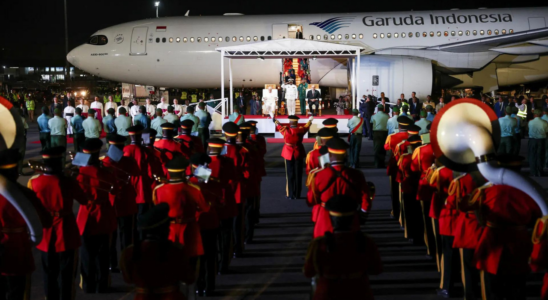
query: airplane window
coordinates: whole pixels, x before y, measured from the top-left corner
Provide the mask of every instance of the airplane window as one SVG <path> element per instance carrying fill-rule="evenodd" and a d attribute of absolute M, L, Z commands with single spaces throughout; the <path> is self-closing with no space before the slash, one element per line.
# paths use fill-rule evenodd
<path fill-rule="evenodd" d="M 470 31 L 468 29 L 466 32 L 466 36 L 469 36 L 470 35 Z"/>
<path fill-rule="evenodd" d="M 182 40 L 178 37 L 176 39 L 177 44 L 178 43 Z"/>
<path fill-rule="evenodd" d="M 251 39 L 248 35 L 246 38 L 246 41 L 251 41 Z"/>
<path fill-rule="evenodd" d="M 502 34 L 506 34 L 506 30 L 504 28 L 502 31 Z"/>
<path fill-rule="evenodd" d="M 458 33 L 459 36 L 462 36 L 463 34 L 462 30 L 461 32 L 460 30 Z"/>
<path fill-rule="evenodd" d="M 500 31 L 496 30 L 494 31 L 495 35 L 498 35 L 500 33 L 498 32 Z"/>
<path fill-rule="evenodd" d="M 455 36 L 456 35 L 455 31 L 451 31 L 451 36 Z"/>
<path fill-rule="evenodd" d="M 241 35 L 239 39 L 242 43 L 244 40 L 243 35 L 242 37 Z"/>
<path fill-rule="evenodd" d="M 473 30 L 473 34 L 474 36 L 477 35 L 477 30 Z"/>
<path fill-rule="evenodd" d="M 271 36 L 269 36 L 268 35 L 267 40 L 271 40 Z"/>
<path fill-rule="evenodd" d="M 438 38 L 439 37 L 441 36 L 441 32 L 439 30 L 437 33 Z"/>
<path fill-rule="evenodd" d="M 162 38 L 162 42 L 165 43 L 166 42 L 166 38 L 164 38 L 166 37 Z"/>
<path fill-rule="evenodd" d="M 98 37 L 98 44 L 96 45 L 106 45 L 108 42 L 108 40 L 106 36 L 102 35 Z"/>
<path fill-rule="evenodd" d="M 434 37 L 434 33 L 432 30 L 430 33 L 430 37 Z"/>
<path fill-rule="evenodd" d="M 234 36 L 232 39 L 234 43 L 235 42 L 237 41 L 237 37 Z"/>
<path fill-rule="evenodd" d="M 208 42 L 209 40 L 208 36 L 207 38 L 206 36 L 204 39 L 204 42 Z"/>
<path fill-rule="evenodd" d="M 258 41 L 258 37 L 256 36 L 254 36 L 253 39 L 254 41 Z"/>
<path fill-rule="evenodd" d="M 314 36 L 312 35 L 310 35 L 309 38 L 310 40 L 314 40 Z"/>
<path fill-rule="evenodd" d="M 411 39 L 413 37 L 413 33 L 411 32 L 410 31 L 408 35 Z"/>
<path fill-rule="evenodd" d="M 387 38 L 391 38 L 391 33 L 387 33 Z"/>
<path fill-rule="evenodd" d="M 420 32 L 416 32 L 415 36 L 418 37 L 420 37 Z"/>
<path fill-rule="evenodd" d="M 260 37 L 261 41 L 264 41 L 264 36 L 262 36 Z"/>
<path fill-rule="evenodd" d="M 331 36 L 332 41 L 333 40 L 335 39 L 335 35 L 333 33 Z"/>
<path fill-rule="evenodd" d="M 217 38 L 217 39 L 219 43 L 222 42 L 223 42 L 223 38 L 221 37 Z"/>
<path fill-rule="evenodd" d="M 106 45 L 108 42 L 108 40 L 106 36 L 102 35 L 97 35 L 99 36 L 93 36 L 89 39 L 88 43 L 92 45 Z"/>
<path fill-rule="evenodd" d="M 194 37 L 191 37 L 190 40 L 191 43 L 195 42 L 194 41 Z"/>
<path fill-rule="evenodd" d="M 340 41 L 342 39 L 342 35 L 340 34 L 337 36 Z"/>
<path fill-rule="evenodd" d="M 490 31 L 489 29 L 487 32 L 488 35 L 491 35 L 492 33 L 491 29 Z"/>
<path fill-rule="evenodd" d="M 186 43 L 188 39 L 185 37 L 183 39 L 184 44 L 185 43 Z"/>
<path fill-rule="evenodd" d="M 156 38 L 156 43 L 160 43 L 160 38 Z"/>
<path fill-rule="evenodd" d="M 225 41 L 228 42 L 230 42 L 230 37 L 226 36 L 228 37 L 225 37 Z"/>
<path fill-rule="evenodd" d="M 377 38 L 377 34 L 375 32 L 373 35 L 374 40 L 375 39 Z"/>
<path fill-rule="evenodd" d="M 88 43 L 93 45 L 97 45 L 98 41 L 98 37 L 96 36 L 92 36 L 89 41 Z"/>
<path fill-rule="evenodd" d="M 510 35 L 512 33 L 514 33 L 514 31 L 515 30 L 511 29 L 509 31 Z"/>
<path fill-rule="evenodd" d="M 317 35 L 316 38 L 317 40 L 321 40 L 321 36 L 319 35 Z"/>
<path fill-rule="evenodd" d="M 427 33 L 425 32 L 423 32 L 423 37 L 427 37 Z"/>
<path fill-rule="evenodd" d="M 398 33 L 394 33 L 394 37 L 397 38 L 398 38 Z"/>
<path fill-rule="evenodd" d="M 169 39 L 170 44 L 171 43 L 173 42 L 173 38 L 171 36 Z"/>
<path fill-rule="evenodd" d="M 349 37 L 349 34 L 345 34 L 345 39 L 349 39 L 350 35 Z"/>
<path fill-rule="evenodd" d="M 359 39 L 363 39 L 363 34 L 359 34 Z"/>
<path fill-rule="evenodd" d="M 482 30 L 480 30 L 480 35 L 484 35 L 484 31 Z"/>
<path fill-rule="evenodd" d="M 356 39 L 356 34 L 352 34 L 352 39 Z"/>
<path fill-rule="evenodd" d="M 401 35 L 402 38 L 405 38 L 406 37 L 406 33 L 402 32 Z"/>
<path fill-rule="evenodd" d="M 324 35 L 324 40 L 328 40 L 329 38 L 327 34 Z"/>
<path fill-rule="evenodd" d="M 384 33 L 381 33 L 380 36 L 380 38 L 384 38 Z"/>
<path fill-rule="evenodd" d="M 448 33 L 448 31 L 444 31 L 444 35 L 446 38 L 449 34 Z"/>
<path fill-rule="evenodd" d="M 215 42 L 216 40 L 215 36 L 214 38 L 213 36 L 211 39 L 212 42 Z"/>
<path fill-rule="evenodd" d="M 199 43 L 201 42 L 201 37 L 199 37 L 195 40 Z"/>

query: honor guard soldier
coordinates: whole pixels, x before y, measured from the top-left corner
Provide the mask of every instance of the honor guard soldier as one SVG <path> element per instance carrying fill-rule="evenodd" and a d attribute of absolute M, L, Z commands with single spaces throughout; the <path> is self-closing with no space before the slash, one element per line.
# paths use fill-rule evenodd
<path fill-rule="evenodd" d="M 4 190 L 0 196 L 0 247 L 1 251 L 0 268 L 0 298 L 4 299 L 23 300 L 30 295 L 30 286 L 31 274 L 35 269 L 35 265 L 32 252 L 32 245 L 29 236 L 26 221 L 16 208 L 3 196 Z M 19 150 L 14 148 L 0 151 L 0 175 L 3 177 L 20 192 L 24 194 L 26 197 L 37 210 L 41 219 L 42 226 L 47 230 L 52 224 L 51 216 L 42 205 L 39 200 L 33 192 L 21 186 L 16 182 L 19 175 L 17 164 L 19 160 Z M 9 107 L 2 102 L 8 102 L 0 98 L 0 104 Z M 9 190 L 9 187 L 3 185 L 3 189 Z"/>
<path fill-rule="evenodd" d="M 352 110 L 353 117 L 348 121 L 349 137 L 350 148 L 349 149 L 349 163 L 350 167 L 355 168 L 359 168 L 359 157 L 361 149 L 362 135 L 363 132 L 364 118 L 359 117 L 359 112 L 356 108 Z"/>
<path fill-rule="evenodd" d="M 480 284 L 479 272 L 474 263 L 474 253 L 483 231 L 482 225 L 479 222 L 474 210 L 461 211 L 455 219 L 453 248 L 458 249 L 460 253 L 462 278 L 465 299 L 476 299 L 480 294 L 479 288 Z M 448 193 L 447 205 L 457 209 L 461 202 L 466 198 L 470 197 L 470 194 L 477 188 L 485 184 L 486 181 L 479 171 L 475 170 L 468 173 L 460 175 L 451 182 Z"/>
<path fill-rule="evenodd" d="M 210 204 L 210 208 L 208 212 L 204 212 L 200 214 L 199 223 L 204 253 L 199 262 L 199 273 L 196 285 L 199 296 L 212 296 L 215 289 L 215 278 L 217 274 L 217 237 L 219 230 L 220 223 L 217 208 L 223 203 L 223 188 L 221 185 L 219 177 L 214 177 L 213 172 L 206 182 L 202 178 L 194 176 L 194 173 L 199 166 L 209 168 L 212 161 L 211 157 L 205 153 L 197 153 L 191 156 L 189 170 L 190 175 L 188 181 L 193 184 L 199 186 L 206 203 Z M 217 171 L 216 176 L 220 175 Z"/>
<path fill-rule="evenodd" d="M 495 185 L 488 183 L 472 191 L 471 195 L 459 201 L 459 208 L 463 211 L 474 210 L 483 228 L 483 232 L 477 243 L 474 255 L 475 267 L 480 270 L 483 295 L 487 295 L 487 299 L 502 299 L 506 298 L 525 299 L 527 295 L 526 290 L 527 276 L 530 272 L 529 261 L 533 246 L 527 228 L 533 225 L 536 220 L 542 216 L 540 209 L 533 199 L 527 194 L 513 187 L 505 185 Z M 496 159 L 501 167 L 520 173 L 523 157 L 511 156 L 498 156 Z"/>
<path fill-rule="evenodd" d="M 322 123 L 324 128 L 332 129 L 335 133 L 336 135 L 333 136 L 338 137 L 338 127 L 337 129 L 338 120 L 334 118 L 327 118 L 329 119 L 325 119 Z M 321 144 L 320 138 L 317 136 L 316 135 L 316 140 L 313 147 L 314 150 L 317 149 L 321 148 L 320 144 Z"/>
<path fill-rule="evenodd" d="M 226 139 L 226 145 L 225 143 L 226 152 L 225 157 L 230 158 L 234 162 L 235 172 L 234 185 L 235 197 L 238 213 L 234 219 L 234 256 L 238 257 L 242 254 L 244 246 L 244 224 L 245 210 L 246 194 L 245 190 L 250 174 L 249 170 L 248 151 L 237 144 L 237 138 L 239 130 L 239 126 L 232 122 L 228 122 L 223 125 L 223 129 Z"/>
<path fill-rule="evenodd" d="M 119 272 L 117 261 L 117 253 L 116 249 L 118 234 L 120 239 L 120 251 L 133 244 L 136 236 L 135 223 L 135 217 L 138 211 L 137 203 L 135 202 L 136 194 L 134 187 L 130 184 L 129 177 L 132 173 L 128 171 L 133 167 L 132 160 L 128 157 L 122 157 L 117 162 L 107 155 L 102 161 L 103 166 L 111 171 L 115 177 L 117 186 L 120 188 L 120 192 L 116 194 L 110 194 L 110 199 L 111 203 L 115 209 L 118 227 L 114 233 L 111 242 L 111 272 Z M 127 138 L 120 135 L 112 135 L 106 139 L 111 147 L 117 147 L 122 155 Z"/>
<path fill-rule="evenodd" d="M 139 218 L 137 226 L 143 238 L 123 251 L 120 261 L 124 282 L 136 285 L 134 300 L 160 300 L 164 299 L 179 300 L 187 299 L 180 290 L 180 281 L 190 285 L 194 280 L 194 272 L 190 269 L 187 255 L 181 246 L 172 242 L 168 238 L 170 227 L 170 219 L 168 215 L 170 208 L 168 204 L 163 203 L 153 207 Z"/>
<path fill-rule="evenodd" d="M 188 159 L 188 156 L 184 154 L 181 148 L 181 144 L 174 141 L 173 137 L 175 125 L 170 123 L 162 123 L 161 126 L 162 134 L 162 138 L 154 143 L 154 147 L 159 150 L 162 154 L 162 158 L 163 164 L 177 156 L 182 156 Z"/>
<path fill-rule="evenodd" d="M 295 116 L 289 116 L 289 128 L 283 125 L 275 119 L 273 119 L 278 131 L 283 135 L 285 143 L 281 156 L 285 159 L 286 175 L 286 197 L 289 199 L 296 199 L 300 198 L 302 183 L 302 173 L 305 154 L 305 150 L 303 144 L 303 137 L 308 131 L 314 117 L 310 116 L 309 121 L 303 126 L 299 128 L 298 123 L 299 117 Z"/>
<path fill-rule="evenodd" d="M 162 203 L 166 203 L 170 205 L 169 217 L 173 219 L 171 222 L 169 238 L 172 242 L 185 246 L 185 253 L 192 259 L 204 254 L 198 221 L 198 217 L 200 213 L 209 211 L 209 204 L 205 202 L 204 198 L 199 187 L 186 181 L 185 171 L 188 166 L 188 160 L 182 157 L 176 157 L 165 164 L 169 174 L 169 180 L 166 182 L 157 186 L 153 192 L 153 201 L 155 205 Z"/>
<path fill-rule="evenodd" d="M 169 175 L 163 162 L 162 153 L 156 148 L 153 145 L 156 139 L 155 137 L 157 133 L 154 129 L 148 128 L 143 130 L 143 136 L 148 136 L 148 140 L 143 140 L 144 148 L 146 155 L 146 160 L 148 168 L 148 177 L 151 184 L 151 190 L 153 190 L 161 179 Z"/>
<path fill-rule="evenodd" d="M 239 107 L 238 105 L 234 105 L 233 110 L 234 111 L 229 117 L 229 122 L 233 122 L 238 126 L 244 123 L 245 122 L 245 118 L 244 115 L 239 113 Z"/>
<path fill-rule="evenodd" d="M 371 117 L 371 125 L 373 144 L 375 156 L 375 168 L 385 168 L 386 151 L 383 146 L 383 145 L 387 138 L 388 134 L 387 124 L 389 119 L 388 113 L 383 110 L 383 105 L 379 103 L 378 108 L 378 112 Z"/>
<path fill-rule="evenodd" d="M 77 179 L 81 187 L 88 196 L 88 201 L 87 205 L 81 205 L 78 212 L 77 222 L 82 238 L 82 246 L 80 255 L 81 261 L 81 271 L 82 281 L 81 286 L 85 293 L 103 293 L 107 291 L 109 280 L 109 247 L 110 237 L 116 228 L 116 217 L 114 209 L 109 199 L 109 194 L 116 192 L 116 187 L 110 184 L 116 185 L 115 180 L 111 173 L 99 167 L 100 162 L 99 157 L 99 152 L 103 144 L 101 139 L 86 139 L 83 153 L 90 154 L 89 165 L 80 167 Z"/>
<path fill-rule="evenodd" d="M 207 167 L 212 170 L 208 184 L 215 187 L 214 189 L 219 190 L 223 195 L 218 207 L 213 206 L 210 210 L 215 210 L 218 216 L 220 223 L 219 246 L 220 257 L 219 264 L 219 273 L 227 272 L 229 263 L 233 253 L 232 246 L 234 219 L 237 216 L 238 212 L 234 195 L 234 190 L 236 182 L 233 178 L 236 173 L 234 163 L 231 159 L 220 154 L 225 146 L 225 140 L 217 138 L 207 140 L 208 148 L 208 154 L 211 160 Z M 204 221 L 200 218 L 200 225 Z"/>
<path fill-rule="evenodd" d="M 421 138 L 417 135 L 410 135 L 407 141 L 409 144 L 409 149 L 406 153 L 402 153 L 398 162 L 398 166 L 402 176 L 401 184 L 402 200 L 401 204 L 402 204 L 405 222 L 404 227 L 406 232 L 406 236 L 412 240 L 413 244 L 418 245 L 422 245 L 424 242 L 424 227 L 420 204 L 416 199 L 419 182 L 420 178 L 420 174 L 413 172 L 411 168 L 412 162 L 412 154 L 414 150 L 421 146 Z"/>
<path fill-rule="evenodd" d="M 258 130 L 256 126 L 257 121 L 247 121 L 251 125 L 250 134 L 250 141 L 254 141 L 259 151 L 259 155 L 258 159 L 261 164 L 259 171 L 260 173 L 260 177 L 258 185 L 259 191 L 259 195 L 257 198 L 255 209 L 256 223 L 260 222 L 259 221 L 260 215 L 261 192 L 261 188 L 262 178 L 266 176 L 265 161 L 265 156 L 267 151 L 266 140 L 263 136 L 258 135 Z"/>
<path fill-rule="evenodd" d="M 324 168 L 320 164 L 319 157 L 321 156 L 320 152 L 320 148 L 326 145 L 326 143 L 336 135 L 336 133 L 333 129 L 327 128 L 322 128 L 318 131 L 317 135 L 320 139 L 319 147 L 316 149 L 314 149 L 308 153 L 305 162 L 306 166 L 305 171 L 308 176 L 313 170 Z M 307 187 L 309 182 L 307 179 Z"/>
<path fill-rule="evenodd" d="M 149 166 L 147 162 L 147 153 L 145 149 L 142 145 L 142 133 L 144 128 L 140 125 L 136 125 L 128 128 L 127 130 L 131 140 L 130 145 L 125 146 L 123 150 L 125 157 L 129 157 L 131 166 L 127 170 L 130 174 L 130 184 L 134 190 L 135 199 L 138 209 L 138 216 L 142 215 L 149 207 L 152 201 L 151 194 L 151 185 L 152 181 L 149 175 Z"/>
<path fill-rule="evenodd" d="M 53 219 L 53 226 L 49 228 L 44 228 L 42 241 L 36 246 L 41 255 L 44 277 L 44 287 L 46 299 L 71 299 L 74 293 L 76 272 L 77 250 L 81 245 L 81 238 L 73 211 L 73 203 L 75 199 L 81 205 L 87 205 L 87 196 L 75 180 L 63 175 L 64 167 L 61 160 L 65 153 L 64 147 L 54 147 L 41 152 L 44 163 L 44 174 L 33 176 L 28 182 L 27 187 L 34 192 Z"/>
<path fill-rule="evenodd" d="M 516 143 L 514 139 L 514 135 L 516 130 L 518 126 L 518 123 L 516 119 L 511 117 L 512 111 L 512 106 L 506 106 L 505 111 L 505 116 L 498 119 L 500 126 L 501 133 L 501 137 L 499 147 L 497 153 L 502 154 L 514 154 L 515 150 L 515 145 Z"/>
<path fill-rule="evenodd" d="M 397 219 L 400 219 L 399 190 L 398 183 L 396 182 L 397 170 L 397 163 L 399 158 L 396 154 L 396 148 L 399 143 L 404 140 L 408 139 L 407 126 L 412 125 L 412 120 L 405 116 L 401 116 L 397 118 L 399 128 L 399 132 L 389 135 L 386 140 L 384 145 L 384 149 L 388 151 L 389 149 L 391 152 L 390 159 L 387 168 L 387 174 L 390 178 L 390 183 L 392 203 L 392 207 L 391 216 Z"/>
<path fill-rule="evenodd" d="M 361 213 L 366 214 L 371 208 L 372 197 L 362 172 L 345 166 L 347 155 L 348 144 L 339 138 L 332 138 L 326 145 L 329 155 L 329 166 L 313 174 L 311 179 L 307 196 L 307 202 L 309 206 L 320 206 L 312 211 L 317 214 L 311 218 L 316 221 L 314 232 L 314 238 L 322 236 L 327 231 L 332 232 L 333 228 L 329 218 L 329 214 L 325 209 L 325 203 L 335 195 L 343 195 L 347 196 L 354 201 L 356 209 L 361 208 Z M 359 219 L 357 213 L 352 228 L 352 230 L 359 230 Z"/>
<path fill-rule="evenodd" d="M 353 230 L 355 220 L 357 213 L 355 199 L 342 195 L 332 196 L 324 205 L 333 227 L 333 232 L 328 231 L 313 240 L 309 245 L 303 269 L 304 275 L 309 278 L 316 277 L 316 289 L 312 300 L 345 299 L 374 299 L 369 283 L 368 275 L 379 275 L 382 271 L 382 264 L 380 255 L 376 245 L 372 239 L 360 231 Z"/>
<path fill-rule="evenodd" d="M 194 125 L 194 120 L 186 119 L 181 122 L 180 128 L 181 126 L 181 134 L 175 138 L 180 141 L 182 151 L 190 157 L 193 153 L 205 153 L 204 146 L 200 138 L 192 135 L 192 129 Z"/>

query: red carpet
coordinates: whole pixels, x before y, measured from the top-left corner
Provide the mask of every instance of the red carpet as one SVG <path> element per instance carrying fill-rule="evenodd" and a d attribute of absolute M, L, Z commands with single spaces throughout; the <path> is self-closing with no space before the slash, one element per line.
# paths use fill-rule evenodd
<path fill-rule="evenodd" d="M 284 139 L 282 138 L 267 138 L 267 143 L 285 143 Z M 304 140 L 303 138 L 303 143 L 313 143 L 317 140 L 314 138 L 305 138 Z"/>
<path fill-rule="evenodd" d="M 313 118 L 318 119 L 325 119 L 329 118 L 342 119 L 349 119 L 353 116 L 349 115 L 324 115 L 320 116 L 316 116 Z M 244 115 L 245 120 L 265 119 L 271 118 L 270 117 L 266 117 L 255 115 Z M 277 116 L 278 119 L 287 119 L 287 116 Z M 306 116 L 297 115 L 299 118 L 304 119 L 309 118 Z M 228 120 L 228 116 L 224 118 Z"/>
<path fill-rule="evenodd" d="M 75 139 L 68 137 L 67 140 L 67 144 L 73 144 L 73 140 Z M 100 138 L 104 138 L 106 137 L 106 133 L 104 132 L 102 132 L 100 136 Z M 40 144 L 40 140 L 36 141 L 33 141 L 29 143 L 31 144 Z"/>

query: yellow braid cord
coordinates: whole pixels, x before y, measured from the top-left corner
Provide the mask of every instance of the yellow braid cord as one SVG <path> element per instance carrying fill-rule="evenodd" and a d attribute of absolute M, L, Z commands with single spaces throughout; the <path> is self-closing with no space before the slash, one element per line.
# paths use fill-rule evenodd
<path fill-rule="evenodd" d="M 532 240 L 533 244 L 539 244 L 543 239 L 544 241 L 547 237 L 547 229 L 546 225 L 548 220 L 548 215 L 538 219 L 537 220 L 533 230 L 532 236 Z M 543 226 L 542 230 L 539 234 L 538 232 L 538 227 L 542 222 Z"/>
<path fill-rule="evenodd" d="M 416 148 L 413 152 L 412 156 L 412 160 L 415 160 L 417 157 L 418 155 L 418 162 L 420 168 L 421 162 L 420 158 L 421 158 L 420 152 L 420 148 L 424 147 L 425 145 L 421 146 L 420 146 Z"/>
<path fill-rule="evenodd" d="M 391 142 L 392 134 L 388 136 L 387 137 L 385 141 L 385 146 L 387 143 L 390 149 L 391 147 Z"/>
<path fill-rule="evenodd" d="M 406 155 L 401 155 L 397 163 L 397 165 L 399 168 L 401 164 L 403 161 L 403 157 Z"/>
<path fill-rule="evenodd" d="M 164 185 L 165 184 L 161 184 L 157 186 L 156 186 L 153 191 L 152 196 L 152 200 L 154 204 L 155 205 L 159 204 L 157 203 L 157 199 L 156 190 Z"/>

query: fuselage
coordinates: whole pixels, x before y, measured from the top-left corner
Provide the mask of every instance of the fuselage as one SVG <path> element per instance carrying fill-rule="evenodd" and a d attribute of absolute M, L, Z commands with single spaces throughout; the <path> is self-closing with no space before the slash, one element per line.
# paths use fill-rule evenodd
<path fill-rule="evenodd" d="M 303 37 L 310 40 L 359 46 L 363 48 L 362 54 L 370 54 L 383 49 L 398 48 L 420 49 L 459 42 L 520 32 L 546 27 L 548 8 L 536 8 L 455 10 L 439 11 L 291 15 L 218 16 L 198 17 L 173 17 L 150 19 L 126 23 L 99 30 L 91 36 L 105 36 L 107 41 L 104 45 L 83 44 L 70 52 L 67 58 L 73 65 L 92 74 L 116 81 L 167 87 L 193 88 L 206 88 L 219 87 L 221 79 L 221 55 L 215 48 L 291 37 L 293 28 L 302 28 Z M 254 59 L 233 59 L 232 66 L 234 86 L 259 87 L 267 83 L 277 83 L 282 69 L 281 59 L 267 59 L 263 61 Z M 326 86 L 347 86 L 347 71 L 339 65 L 347 62 L 330 59 L 319 59 L 311 62 L 311 81 Z M 226 83 L 228 84 L 228 60 L 224 59 Z M 333 72 L 344 77 L 340 80 Z"/>

